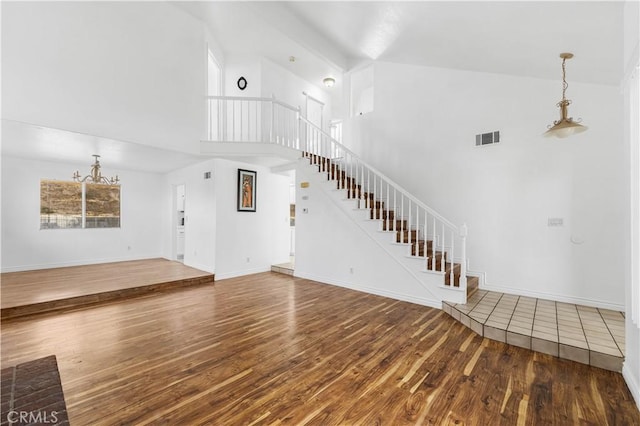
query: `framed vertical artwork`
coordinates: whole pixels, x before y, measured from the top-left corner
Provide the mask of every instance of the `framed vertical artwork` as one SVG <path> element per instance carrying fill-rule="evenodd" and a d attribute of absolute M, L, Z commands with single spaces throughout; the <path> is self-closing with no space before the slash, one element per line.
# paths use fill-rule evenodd
<path fill-rule="evenodd" d="M 256 198 L 257 176 L 257 172 L 248 170 L 238 169 L 238 194 L 237 211 L 256 212 Z"/>

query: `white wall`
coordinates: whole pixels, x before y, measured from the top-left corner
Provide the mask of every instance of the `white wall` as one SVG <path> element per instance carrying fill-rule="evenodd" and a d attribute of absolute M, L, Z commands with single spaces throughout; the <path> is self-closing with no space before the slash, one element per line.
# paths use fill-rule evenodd
<path fill-rule="evenodd" d="M 323 112 L 323 125 L 326 130 L 332 117 L 332 104 L 331 95 L 328 91 L 317 86 L 297 76 L 288 70 L 278 65 L 267 59 L 262 58 L 261 63 L 262 89 L 262 97 L 270 97 L 273 93 L 279 101 L 280 100 L 294 107 L 300 107 L 303 114 L 306 113 L 306 106 L 304 92 L 324 103 Z"/>
<path fill-rule="evenodd" d="M 260 58 L 254 55 L 234 54 L 228 54 L 225 56 L 224 77 L 224 96 L 262 97 L 261 67 Z M 240 77 L 244 77 L 248 84 L 244 90 L 240 90 L 237 85 L 237 82 Z"/>
<path fill-rule="evenodd" d="M 558 117 L 556 103 L 561 96 L 560 82 L 463 71 L 385 63 L 375 63 L 375 110 L 365 116 L 352 118 L 345 123 L 345 141 L 368 161 L 454 223 L 467 223 L 469 228 L 468 249 L 471 270 L 486 272 L 485 288 L 624 309 L 623 258 L 620 241 L 626 237 L 620 214 L 624 206 L 624 177 L 620 166 L 624 160 L 624 146 L 622 142 L 622 100 L 617 87 L 571 83 L 566 95 L 574 101 L 569 114 L 583 118 L 590 131 L 564 140 L 541 138 L 547 125 Z M 500 145 L 475 148 L 475 135 L 494 130 L 502 132 Z M 548 228 L 547 221 L 551 216 L 564 218 L 564 228 Z"/>
<path fill-rule="evenodd" d="M 217 203 L 216 222 L 216 279 L 220 279 L 270 270 L 271 265 L 288 262 L 289 256 L 289 177 L 271 173 L 268 168 L 251 164 L 218 159 L 214 171 Z M 257 171 L 256 198 L 256 212 L 237 212 L 237 189 L 238 169 Z"/>
<path fill-rule="evenodd" d="M 40 230 L 40 179 L 70 180 L 73 173 L 79 165 L 38 161 L 2 156 L 2 218 L 1 241 L 3 249 L 1 263 L 3 272 L 37 269 L 158 257 L 162 256 L 162 240 L 158 231 L 161 225 L 162 193 L 161 175 L 105 168 L 105 175 L 118 175 L 121 179 L 121 228 L 101 229 L 64 229 Z"/>
<path fill-rule="evenodd" d="M 346 213 L 343 205 L 336 205 L 331 196 L 332 189 L 322 189 L 327 180 L 324 176 L 320 177 L 315 168 L 309 167 L 303 159 L 296 170 L 296 241 L 295 276 L 365 292 L 435 307 L 441 307 L 441 301 L 438 296 L 431 293 L 384 249 L 364 230 L 359 227 L 357 220 Z M 390 246 L 392 236 L 386 234 L 383 246 Z M 301 188 L 300 182 L 309 182 L 308 188 Z M 344 203 L 342 196 L 346 197 L 342 191 L 338 203 Z"/>
<path fill-rule="evenodd" d="M 625 176 L 628 182 L 625 187 L 629 196 L 629 202 L 625 211 L 625 218 L 624 222 L 629 229 L 628 236 L 624 241 L 625 249 L 624 261 L 627 267 L 625 276 L 626 290 L 625 343 L 626 349 L 623 376 L 640 410 L 640 268 L 640 148 L 638 144 L 640 137 L 640 78 L 639 72 L 640 56 L 640 3 L 628 1 L 625 4 L 624 16 L 625 20 L 624 25 L 625 36 L 624 41 L 624 67 L 626 75 L 623 80 L 622 85 L 625 95 L 625 142 L 626 148 L 625 157 L 632 159 L 625 164 Z"/>
<path fill-rule="evenodd" d="M 176 214 L 175 186 L 185 184 L 185 241 L 184 264 L 195 268 L 213 273 L 216 269 L 216 213 L 217 203 L 214 173 L 216 166 L 216 161 L 212 159 L 168 173 L 164 181 L 163 196 L 163 221 L 162 225 L 163 245 L 163 257 L 176 260 L 174 241 L 176 232 Z M 211 172 L 212 179 L 204 179 L 204 172 Z"/>
<path fill-rule="evenodd" d="M 203 24 L 178 8 L 163 2 L 6 2 L 2 4 L 2 113 L 4 118 L 105 137 L 197 153 L 199 140 L 205 135 L 206 55 L 205 33 Z"/>

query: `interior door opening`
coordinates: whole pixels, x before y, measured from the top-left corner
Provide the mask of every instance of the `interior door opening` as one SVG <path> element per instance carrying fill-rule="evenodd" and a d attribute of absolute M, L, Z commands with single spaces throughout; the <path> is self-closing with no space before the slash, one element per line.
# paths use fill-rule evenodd
<path fill-rule="evenodd" d="M 176 220 L 174 225 L 175 227 L 175 234 L 174 247 L 176 256 L 175 257 L 177 261 L 184 262 L 185 244 L 185 222 L 186 218 L 185 214 L 186 194 L 186 188 L 184 184 L 175 185 L 175 198 L 176 202 L 175 204 Z"/>

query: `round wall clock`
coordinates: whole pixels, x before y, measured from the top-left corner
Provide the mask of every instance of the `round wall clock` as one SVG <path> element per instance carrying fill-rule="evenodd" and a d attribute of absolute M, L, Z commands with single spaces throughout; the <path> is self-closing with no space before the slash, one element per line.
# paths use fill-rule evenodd
<path fill-rule="evenodd" d="M 238 88 L 241 90 L 245 90 L 247 86 L 247 80 L 243 77 L 242 76 L 238 79 L 237 84 Z"/>

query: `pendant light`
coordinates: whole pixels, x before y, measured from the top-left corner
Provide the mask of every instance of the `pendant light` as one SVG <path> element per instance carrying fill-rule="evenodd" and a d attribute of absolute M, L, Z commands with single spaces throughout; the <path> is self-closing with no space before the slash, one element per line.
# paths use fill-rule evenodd
<path fill-rule="evenodd" d="M 580 124 L 581 118 L 574 121 L 572 117 L 568 117 L 568 107 L 571 103 L 571 100 L 566 99 L 566 91 L 568 84 L 566 81 L 566 75 L 565 64 L 567 59 L 571 59 L 574 55 L 571 53 L 561 53 L 559 58 L 562 58 L 562 75 L 563 83 L 562 100 L 557 105 L 560 109 L 560 120 L 554 121 L 553 126 L 549 125 L 547 130 L 544 134 L 545 137 L 556 136 L 554 137 L 564 138 L 568 136 L 586 131 L 587 127 Z"/>

